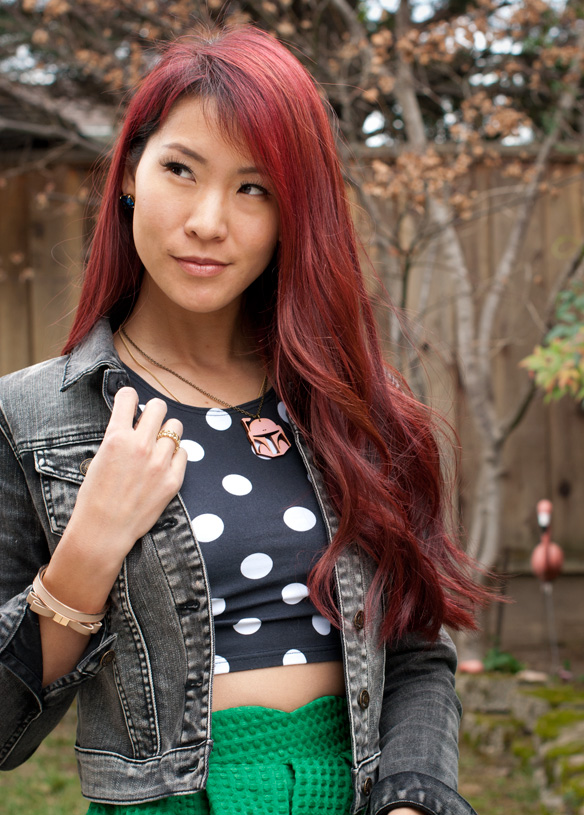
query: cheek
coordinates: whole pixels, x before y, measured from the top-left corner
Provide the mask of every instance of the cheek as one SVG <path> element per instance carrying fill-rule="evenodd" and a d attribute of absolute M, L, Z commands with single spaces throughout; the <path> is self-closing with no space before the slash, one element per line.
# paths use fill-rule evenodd
<path fill-rule="evenodd" d="M 142 221 L 153 226 L 162 222 L 167 222 L 174 214 L 177 208 L 177 201 L 164 195 L 162 190 L 159 190 L 156 185 L 150 185 L 142 190 L 138 190 L 136 197 L 136 205 L 135 215 L 137 214 Z"/>
<path fill-rule="evenodd" d="M 278 240 L 279 226 L 277 217 L 273 217 L 268 219 L 263 219 L 255 225 L 253 229 L 248 228 L 244 233 L 250 246 L 263 255 L 271 256 Z"/>
<path fill-rule="evenodd" d="M 147 247 L 151 252 L 158 245 L 162 247 L 162 242 L 169 234 L 174 225 L 175 229 L 179 215 L 175 202 L 163 201 L 161 196 L 150 190 L 136 197 L 136 206 L 133 219 L 133 233 L 136 246 L 139 252 L 141 247 Z"/>

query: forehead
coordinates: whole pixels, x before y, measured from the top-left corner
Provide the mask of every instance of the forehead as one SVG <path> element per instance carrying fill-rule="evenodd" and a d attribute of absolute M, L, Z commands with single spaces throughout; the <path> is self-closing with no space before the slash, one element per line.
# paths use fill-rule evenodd
<path fill-rule="evenodd" d="M 225 122 L 219 113 L 215 99 L 187 96 L 177 102 L 173 107 L 152 138 L 160 147 L 169 141 L 174 142 L 178 140 L 186 147 L 206 145 L 230 154 L 239 160 L 243 158 L 250 159 L 250 151 L 237 126 L 232 123 Z"/>

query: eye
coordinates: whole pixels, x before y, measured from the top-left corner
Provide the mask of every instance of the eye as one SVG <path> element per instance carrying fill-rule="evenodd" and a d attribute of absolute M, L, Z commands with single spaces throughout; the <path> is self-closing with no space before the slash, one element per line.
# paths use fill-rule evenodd
<path fill-rule="evenodd" d="M 247 195 L 254 196 L 265 196 L 269 195 L 269 191 L 264 187 L 258 184 L 249 183 L 245 183 L 240 186 L 239 191 Z"/>
<path fill-rule="evenodd" d="M 193 174 L 190 168 L 186 165 L 180 162 L 171 160 L 163 162 L 163 167 L 173 174 L 181 178 L 192 178 Z"/>

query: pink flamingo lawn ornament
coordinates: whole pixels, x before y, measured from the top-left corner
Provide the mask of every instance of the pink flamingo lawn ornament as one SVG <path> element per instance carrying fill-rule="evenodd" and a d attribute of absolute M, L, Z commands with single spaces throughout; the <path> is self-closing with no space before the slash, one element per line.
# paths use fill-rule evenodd
<path fill-rule="evenodd" d="M 551 672 L 559 675 L 563 678 L 567 678 L 567 672 L 560 671 L 559 662 L 559 649 L 554 615 L 553 596 L 553 582 L 559 575 L 563 567 L 564 557 L 561 547 L 551 541 L 550 531 L 552 511 L 553 507 L 551 501 L 544 499 L 537 502 L 537 512 L 538 522 L 541 532 L 540 542 L 535 546 L 531 558 L 531 567 L 534 574 L 541 582 L 544 599 L 551 653 Z"/>

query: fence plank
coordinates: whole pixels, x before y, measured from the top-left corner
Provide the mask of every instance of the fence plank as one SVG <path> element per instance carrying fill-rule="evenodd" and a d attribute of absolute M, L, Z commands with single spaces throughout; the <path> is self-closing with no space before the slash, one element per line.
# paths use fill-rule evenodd
<path fill-rule="evenodd" d="M 75 200 L 84 174 L 75 168 L 59 166 L 54 173 L 55 190 L 46 206 L 32 206 L 29 224 L 29 244 L 33 274 L 31 303 L 32 353 L 35 360 L 50 358 L 59 354 L 67 336 L 78 295 L 77 281 L 80 274 L 80 260 L 83 255 L 83 208 Z M 30 191 L 32 200 L 41 191 L 44 183 L 42 179 L 36 177 L 30 180 Z"/>
<path fill-rule="evenodd" d="M 28 212 L 28 198 L 25 179 L 21 176 L 7 180 L 6 185 L 0 189 L 0 209 L 2 215 L 0 225 L 0 375 L 27 365 L 31 362 L 29 324 L 29 294 L 30 284 L 25 280 L 26 276 L 25 272 L 29 264 L 26 235 Z"/>

